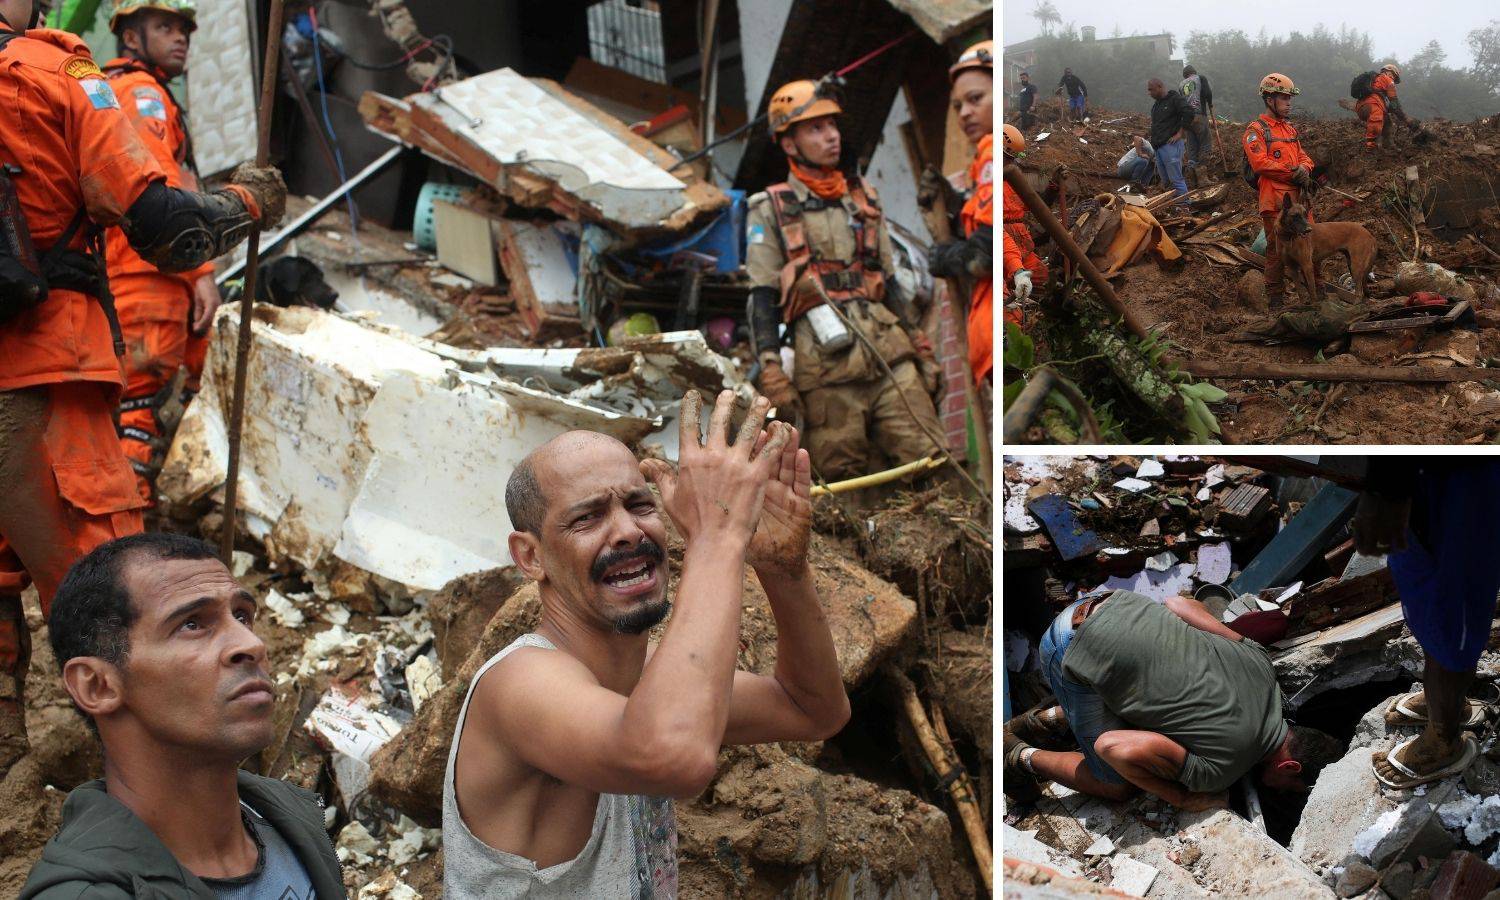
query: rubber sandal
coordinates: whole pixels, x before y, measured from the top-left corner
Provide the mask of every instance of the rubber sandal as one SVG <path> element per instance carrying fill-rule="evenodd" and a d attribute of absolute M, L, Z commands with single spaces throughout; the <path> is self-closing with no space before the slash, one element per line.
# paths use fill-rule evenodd
<path fill-rule="evenodd" d="M 1397 780 L 1388 779 L 1382 775 L 1379 768 L 1374 766 L 1374 760 L 1372 756 L 1372 769 L 1377 780 L 1387 787 L 1400 790 L 1408 789 L 1463 772 L 1471 765 L 1478 754 L 1478 745 L 1472 736 L 1465 734 L 1464 739 L 1464 748 L 1458 759 L 1436 772 L 1420 775 L 1402 764 L 1396 757 L 1399 752 L 1413 743 L 1419 738 L 1413 737 L 1401 742 L 1386 752 L 1385 760 L 1404 777 Z"/>
<path fill-rule="evenodd" d="M 1409 702 L 1423 692 L 1415 691 L 1396 697 L 1387 708 L 1386 715 L 1387 724 L 1398 725 L 1426 725 L 1428 721 L 1427 717 L 1416 712 L 1409 706 Z M 1466 699 L 1469 714 L 1467 720 L 1461 724 L 1462 728 L 1477 728 L 1485 722 L 1488 710 L 1483 702 L 1472 699 Z"/>

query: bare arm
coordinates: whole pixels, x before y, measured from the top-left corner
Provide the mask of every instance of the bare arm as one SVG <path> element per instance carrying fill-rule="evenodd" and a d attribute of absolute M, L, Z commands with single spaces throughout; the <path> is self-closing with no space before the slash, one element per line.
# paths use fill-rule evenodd
<path fill-rule="evenodd" d="M 770 405 L 758 398 L 733 447 L 726 440 L 733 395 L 725 391 L 715 407 L 706 446 L 698 445 L 698 396 L 692 391 L 682 405 L 680 469 L 650 459 L 642 464 L 643 472 L 662 489 L 663 504 L 688 545 L 674 613 L 657 650 L 649 658 L 633 691 L 627 698 L 598 684 L 580 662 L 562 653 L 520 651 L 495 667 L 504 674 L 486 694 L 486 705 L 499 724 L 503 740 L 525 763 L 568 783 L 600 792 L 682 796 L 696 794 L 712 778 L 728 718 L 738 644 L 744 558 L 760 512 L 767 483 L 792 432 L 777 422 L 759 457 L 751 455 Z"/>
<path fill-rule="evenodd" d="M 1200 603 L 1196 600 L 1180 596 L 1168 597 L 1165 603 L 1166 607 L 1189 625 L 1197 629 L 1237 642 L 1243 640 L 1242 636 L 1217 619 Z"/>
<path fill-rule="evenodd" d="M 777 630 L 777 662 L 772 677 L 736 671 L 725 744 L 745 744 L 787 740 L 823 740 L 835 734 L 849 719 L 849 706 L 829 625 L 818 597 L 807 555 L 811 529 L 810 462 L 807 451 L 799 448 L 796 432 L 781 453 L 781 464 L 767 490 L 762 520 L 750 547 L 749 559 L 769 600 Z"/>
<path fill-rule="evenodd" d="M 1187 749 L 1166 736 L 1155 732 L 1139 730 L 1115 730 L 1105 732 L 1096 739 L 1095 749 L 1099 756 L 1129 782 L 1177 807 L 1190 811 L 1195 811 L 1225 805 L 1224 795 L 1193 792 L 1176 781 L 1187 758 Z"/>

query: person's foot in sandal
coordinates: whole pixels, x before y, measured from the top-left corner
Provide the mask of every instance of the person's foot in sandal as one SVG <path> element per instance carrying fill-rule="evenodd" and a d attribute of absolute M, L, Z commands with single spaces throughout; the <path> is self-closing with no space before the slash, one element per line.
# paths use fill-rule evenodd
<path fill-rule="evenodd" d="M 1394 726 L 1425 725 L 1428 721 L 1428 712 L 1425 692 L 1421 690 L 1398 696 L 1386 710 L 1385 717 L 1386 724 Z M 1471 698 L 1466 700 L 1465 720 L 1462 727 L 1467 728 L 1476 728 L 1483 724 L 1486 716 L 1486 706 L 1480 701 Z"/>
<path fill-rule="evenodd" d="M 1056 750 L 1069 749 L 1073 746 L 1069 738 L 1069 726 L 1061 706 L 1053 706 L 1046 709 L 1033 709 L 1011 719 L 1005 725 L 1005 729 L 1026 743 L 1044 749 Z"/>
<path fill-rule="evenodd" d="M 1451 743 L 1440 739 L 1430 727 L 1418 736 L 1398 744 L 1389 751 L 1377 751 L 1372 756 L 1372 765 L 1377 779 L 1386 786 L 1398 789 L 1404 789 L 1431 782 L 1464 771 L 1479 752 L 1477 744 L 1472 737 L 1461 732 L 1458 738 Z"/>
<path fill-rule="evenodd" d="M 1016 801 L 1026 803 L 1036 802 L 1041 796 L 1041 786 L 1035 774 L 1026 767 L 1022 760 L 1024 751 L 1034 749 L 1012 731 L 1008 722 L 1003 734 L 1003 763 L 1002 786 L 1004 793 Z"/>

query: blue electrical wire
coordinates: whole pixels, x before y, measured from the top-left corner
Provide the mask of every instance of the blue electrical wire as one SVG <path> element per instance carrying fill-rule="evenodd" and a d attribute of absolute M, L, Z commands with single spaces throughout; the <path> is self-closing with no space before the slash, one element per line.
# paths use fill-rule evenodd
<path fill-rule="evenodd" d="M 338 138 L 331 123 L 324 80 L 320 49 L 321 38 L 316 21 L 316 14 L 310 7 L 309 12 L 314 53 L 315 70 L 319 89 L 320 105 L 323 121 L 332 142 L 336 166 L 341 186 L 348 181 Z M 357 213 L 351 191 L 344 196 L 348 207 L 352 235 L 356 234 Z"/>

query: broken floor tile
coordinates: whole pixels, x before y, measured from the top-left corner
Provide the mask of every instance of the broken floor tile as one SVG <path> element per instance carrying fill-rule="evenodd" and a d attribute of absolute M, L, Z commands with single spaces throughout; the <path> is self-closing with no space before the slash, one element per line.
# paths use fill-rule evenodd
<path fill-rule="evenodd" d="M 1200 546 L 1197 559 L 1197 579 L 1208 583 L 1222 585 L 1228 578 L 1232 570 L 1231 548 L 1228 542 Z"/>
<path fill-rule="evenodd" d="M 1111 859 L 1113 876 L 1109 887 L 1135 897 L 1145 897 L 1158 873 L 1156 868 L 1132 858 L 1123 853 L 1117 853 Z"/>

